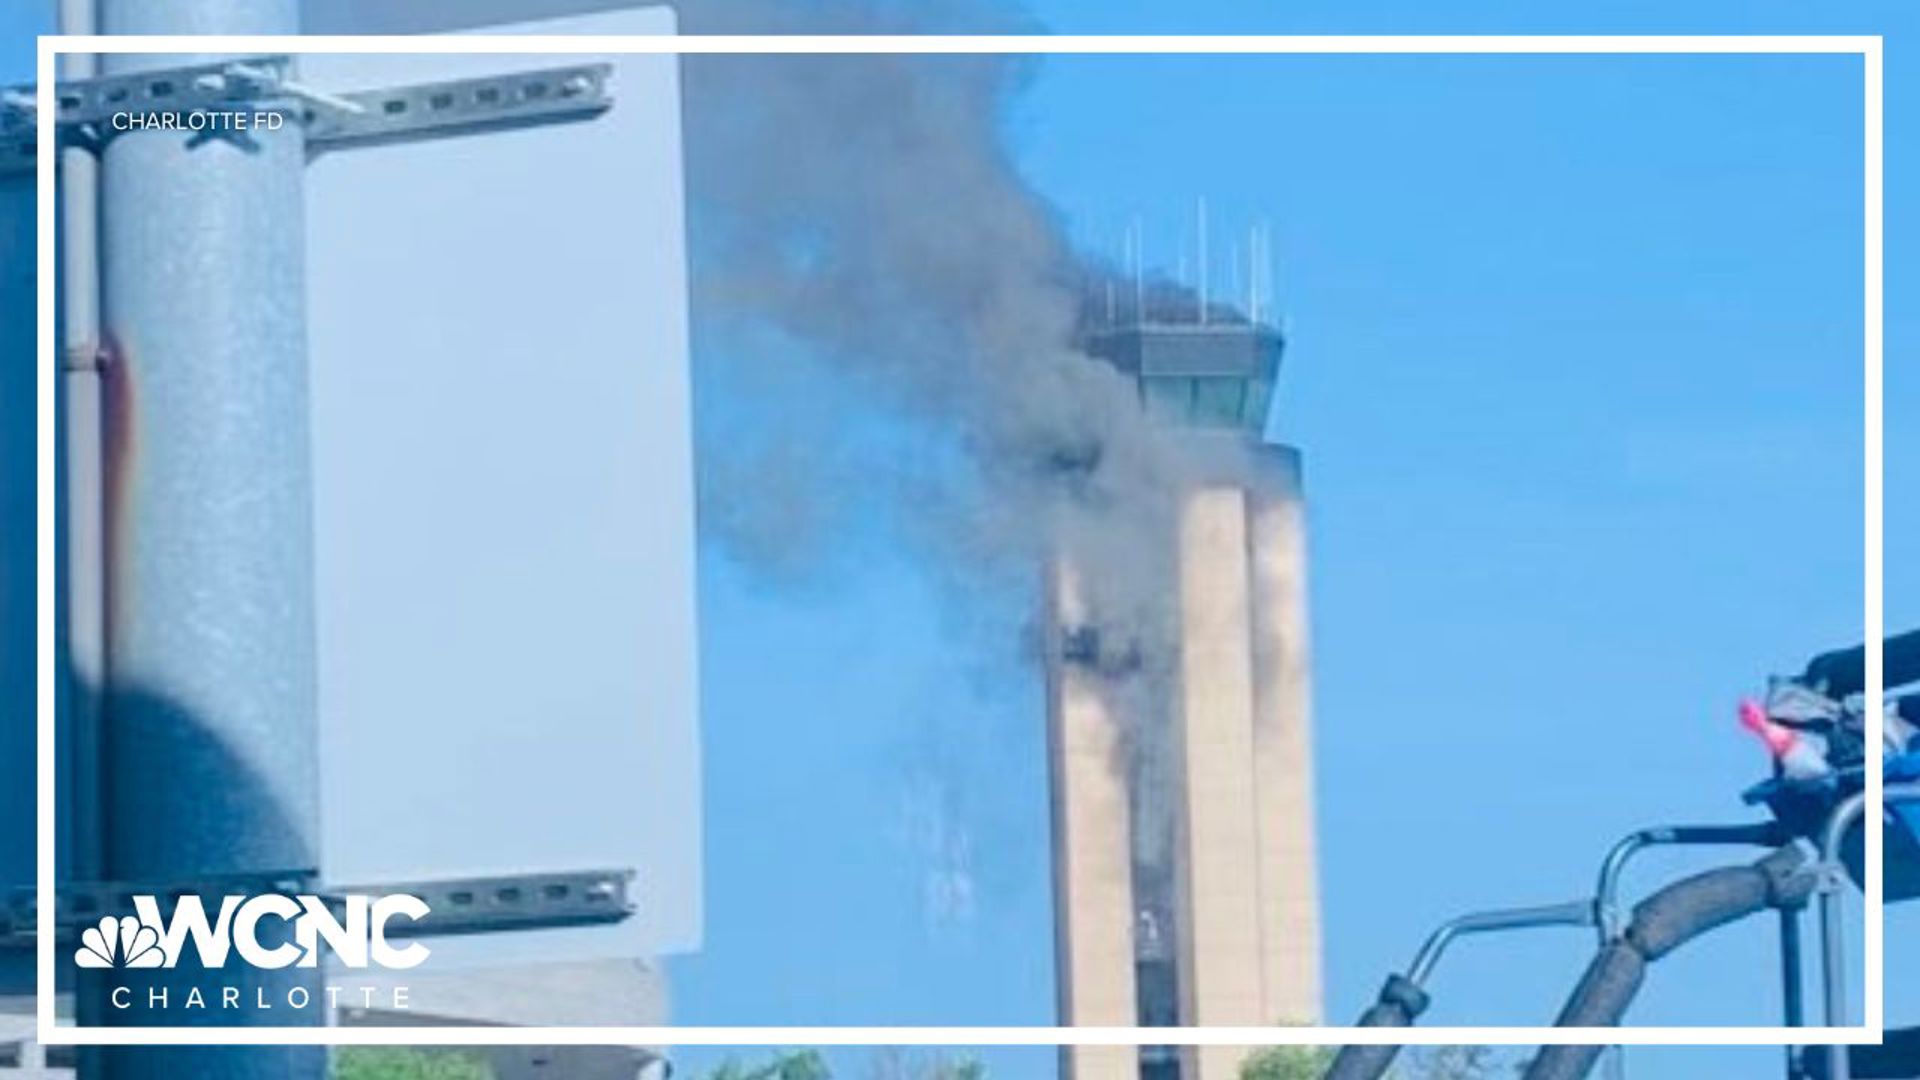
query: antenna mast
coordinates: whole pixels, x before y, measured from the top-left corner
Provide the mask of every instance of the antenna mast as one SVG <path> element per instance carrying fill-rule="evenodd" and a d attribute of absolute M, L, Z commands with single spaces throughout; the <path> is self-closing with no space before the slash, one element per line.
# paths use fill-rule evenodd
<path fill-rule="evenodd" d="M 1144 266 L 1142 224 L 1137 214 L 1131 223 L 1132 259 L 1132 270 L 1134 286 L 1134 322 L 1141 324 L 1146 323 L 1146 311 L 1144 303 Z"/>
<path fill-rule="evenodd" d="M 1196 213 L 1197 219 L 1197 321 L 1204 326 L 1208 320 L 1208 299 L 1209 283 L 1207 210 L 1206 201 L 1203 195 L 1197 201 Z"/>

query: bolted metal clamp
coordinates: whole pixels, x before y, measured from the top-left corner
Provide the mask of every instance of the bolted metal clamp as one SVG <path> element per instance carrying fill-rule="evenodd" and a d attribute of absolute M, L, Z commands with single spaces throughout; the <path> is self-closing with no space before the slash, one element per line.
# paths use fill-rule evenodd
<path fill-rule="evenodd" d="M 53 103 L 60 141 L 97 150 L 126 129 L 125 118 L 138 113 L 185 119 L 246 110 L 288 115 L 304 126 L 310 156 L 335 150 L 448 137 L 590 119 L 610 109 L 611 64 L 578 64 L 340 94 L 320 90 L 295 80 L 292 57 L 278 54 L 61 83 Z M 32 171 L 37 154 L 35 122 L 40 96 L 32 85 L 0 89 L 0 175 Z"/>
<path fill-rule="evenodd" d="M 309 151 L 313 153 L 590 119 L 612 107 L 609 91 L 612 70 L 609 64 L 579 64 L 506 74 L 428 83 L 341 95 L 337 102 L 349 108 L 310 110 L 304 114 Z"/>
<path fill-rule="evenodd" d="M 149 895 L 169 899 L 263 893 L 312 894 L 336 909 L 351 895 L 413 895 L 426 902 L 430 913 L 417 921 L 391 928 L 393 936 L 439 936 L 620 923 L 637 912 L 632 893 L 636 872 L 631 869 L 594 869 L 477 877 L 345 885 L 317 884 L 312 870 L 267 871 L 162 883 L 76 882 L 60 886 L 51 922 L 58 941 L 70 942 L 101 918 L 134 914 L 133 897 Z M 33 888 L 0 889 L 0 949 L 33 947 L 39 924 Z"/>

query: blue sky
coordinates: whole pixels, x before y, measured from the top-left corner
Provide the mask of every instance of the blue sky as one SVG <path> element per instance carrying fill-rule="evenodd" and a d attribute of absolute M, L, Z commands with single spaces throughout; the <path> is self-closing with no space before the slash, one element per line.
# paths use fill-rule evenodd
<path fill-rule="evenodd" d="M 1727 720 L 1739 692 L 1857 627 L 1857 525 L 1859 394 L 1856 70 L 1847 61 L 1568 59 L 1060 60 L 1035 90 L 1022 141 L 1030 171 L 1065 206 L 1179 214 L 1197 190 L 1221 218 L 1273 214 L 1292 346 L 1276 427 L 1307 456 L 1330 1011 L 1351 1016 L 1429 924 L 1472 905 L 1543 901 L 1576 894 L 1609 840 L 1652 818 L 1714 820 L 1740 816 L 1733 796 L 1759 765 Z M 1517 960 L 1495 945 L 1477 973 L 1467 953 L 1433 1019 L 1521 1022 L 1548 1015 L 1541 996 L 1567 981 L 1587 943 L 1540 944 Z M 1759 1000 L 1716 992 L 1708 1002 L 1661 996 L 1683 976 L 1663 971 L 1640 1016 L 1701 1020 L 1757 1015 Z"/>
<path fill-rule="evenodd" d="M 1044 62 L 1014 110 L 1009 136 L 1020 167 L 1088 245 L 1108 245 L 1115 223 L 1140 214 L 1167 252 L 1201 195 L 1218 222 L 1273 221 L 1291 343 L 1276 432 L 1306 453 L 1310 503 L 1329 1019 L 1344 1022 L 1438 918 L 1475 906 L 1572 898 L 1614 836 L 1649 821 L 1739 819 L 1735 794 L 1762 766 L 1730 726 L 1733 699 L 1814 650 L 1849 639 L 1858 623 L 1859 149 L 1857 62 L 1838 59 L 1057 59 Z M 673 969 L 677 1020 L 748 1023 L 1050 1023 L 1051 945 L 1038 687 L 1028 671 L 981 678 L 978 639 L 1006 629 L 1001 612 L 954 613 L 904 554 L 872 549 L 862 570 L 801 594 L 773 593 L 716 554 L 703 567 L 708 948 Z M 1604 17 L 1551 16 L 1518 2 L 1354 4 L 1159 3 L 1039 3 L 1035 13 L 1054 30 L 1374 32 L 1890 32 L 1888 68 L 1888 619 L 1894 627 L 1920 622 L 1920 570 L 1899 558 L 1920 514 L 1900 497 L 1920 401 L 1911 269 L 1920 227 L 1899 194 L 1919 162 L 1910 110 L 1920 77 L 1901 49 L 1920 21 L 1892 5 L 1784 3 L 1610 4 Z M 1442 970 L 1434 1022 L 1525 1023 L 1548 1017 L 1576 971 L 1586 942 L 1547 935 L 1520 947 L 1470 947 Z M 1646 1022 L 1735 1023 L 1773 1016 L 1762 933 L 1747 927 L 1660 965 L 1635 1016 Z M 925 901 L 949 812 L 967 829 L 975 900 L 968 918 L 929 919 Z M 1771 1067 L 1772 1050 L 1637 1050 L 1637 1078 Z M 998 1076 L 1050 1076 L 1051 1052 L 989 1052 Z M 1889 1016 L 1920 1018 L 1920 986 L 1889 972 Z M 928 775 L 962 795 L 936 815 L 918 801 Z M 15 48 L 0 73 L 24 76 L 28 58 Z M 1646 882 L 1691 863 L 1648 861 Z"/>
<path fill-rule="evenodd" d="M 1054 59 L 1043 61 L 1012 117 L 1011 139 L 1025 171 L 1087 245 L 1109 249 L 1117 224 L 1139 214 L 1168 265 L 1196 197 L 1224 224 L 1269 218 L 1281 256 L 1282 306 L 1293 334 L 1277 432 L 1306 452 L 1312 530 L 1329 1016 L 1354 1016 L 1386 973 L 1443 917 L 1473 907 L 1572 898 L 1612 838 L 1651 820 L 1740 820 L 1736 795 L 1762 765 L 1729 725 L 1731 703 L 1770 672 L 1857 632 L 1860 303 L 1858 63 L 1832 59 Z M 758 594 L 715 559 L 703 584 L 708 631 L 709 947 L 675 971 L 681 1014 L 962 1021 L 1045 1015 L 1042 804 L 1029 785 L 1039 750 L 1031 676 L 1011 673 L 984 695 L 956 654 L 926 583 L 911 566 L 878 560 L 801 601 Z M 916 927 L 909 912 L 929 855 L 888 827 L 849 827 L 902 819 L 901 760 L 925 748 L 919 732 L 950 732 L 970 713 L 988 734 L 980 743 L 926 736 L 963 780 L 979 842 L 973 920 Z M 1534 1023 L 1551 1015 L 1589 946 L 1577 934 L 1461 950 L 1438 982 L 1434 1022 Z M 1765 926 L 1740 927 L 1662 964 L 1634 1016 L 1643 1022 L 1733 1023 L 1774 1016 Z M 1648 1051 L 1636 1055 L 1642 1076 L 1771 1061 L 1769 1050 Z M 785 880 L 816 881 L 796 915 L 807 933 L 766 925 L 762 897 Z M 750 719 L 774 710 L 833 719 L 832 746 L 817 731 Z M 1698 860 L 1654 859 L 1643 884 Z M 767 819 L 810 807 L 778 834 Z"/>
<path fill-rule="evenodd" d="M 1465 908 L 1576 896 L 1609 841 L 1646 821 L 1741 819 L 1736 793 L 1761 767 L 1728 724 L 1733 699 L 1858 626 L 1859 255 L 1858 64 L 1832 59 L 1170 60 L 1056 58 L 1042 63 L 1012 117 L 1018 163 L 1085 243 L 1110 248 L 1117 223 L 1142 215 L 1164 259 L 1201 195 L 1218 223 L 1273 220 L 1292 344 L 1277 433 L 1305 448 L 1311 502 L 1330 1017 L 1349 1018 L 1435 921 Z M 1044 1006 L 1045 895 L 1035 881 L 1040 808 L 1019 768 L 1039 743 L 1001 710 L 1034 708 L 1003 685 L 988 699 L 944 657 L 923 651 L 943 630 L 913 567 L 882 567 L 801 602 L 760 598 L 719 566 L 703 584 L 709 625 L 760 623 L 749 646 L 709 633 L 709 946 L 675 975 L 683 1009 L 733 1008 L 741 995 L 808 1020 L 852 1009 L 878 977 L 888 1014 L 982 1022 Z M 998 817 L 973 926 L 902 927 L 922 870 L 911 841 L 845 825 L 899 804 L 894 761 L 914 746 L 887 714 L 968 709 L 984 715 L 997 743 L 950 767 L 1000 781 L 975 794 L 976 814 Z M 1553 936 L 1462 951 L 1443 971 L 1435 1022 L 1529 1022 L 1548 1017 L 1583 960 L 1585 941 Z M 1763 925 L 1732 931 L 1662 965 L 1635 1015 L 1641 1021 L 1728 1023 L 1775 1016 Z M 742 734 L 740 785 L 761 786 L 750 760 L 792 761 L 800 774 L 743 814 L 742 835 L 817 790 L 837 789 L 820 830 L 802 826 L 731 852 L 721 841 L 728 742 L 711 726 L 778 700 L 833 720 L 863 760 L 827 752 L 812 732 Z M 1299 6 L 1283 24 L 1228 6 L 1153 18 L 1144 6 L 1040 7 L 1041 18 L 1060 30 L 1721 29 L 1716 24 L 1518 24 L 1503 18 L 1349 22 Z M 861 887 L 809 901 L 805 944 L 772 927 L 730 950 L 729 875 L 767 889 L 828 860 Z M 1772 1065 L 1771 1050 L 1638 1051 L 1637 1076 Z M 779 956 L 828 972 L 832 993 L 781 980 Z M 1890 577 L 1890 620 L 1917 615 L 1897 570 Z M 1643 885 L 1696 864 L 1649 859 Z M 1891 1015 L 1914 1012 L 1914 988 L 1892 987 Z M 1911 330 L 1890 315 L 1890 368 Z M 1890 375 L 1894 412 L 1913 390 Z M 810 632 L 806 658 L 779 650 Z"/>

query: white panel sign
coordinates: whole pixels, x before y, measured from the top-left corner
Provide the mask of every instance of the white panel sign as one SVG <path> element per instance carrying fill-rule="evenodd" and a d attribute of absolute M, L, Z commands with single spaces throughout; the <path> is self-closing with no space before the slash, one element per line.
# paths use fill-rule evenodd
<path fill-rule="evenodd" d="M 303 57 L 304 79 L 325 90 L 353 90 L 604 60 L 614 65 L 612 110 L 591 121 L 325 154 L 310 169 L 308 220 L 320 611 L 325 875 L 340 882 L 608 867 L 636 868 L 641 914 L 619 927 L 493 935 L 434 943 L 447 963 L 655 956 L 697 948 L 701 931 L 693 497 L 677 57 L 352 55 Z M 672 33 L 672 12 L 656 8 L 494 28 L 503 33 Z"/>

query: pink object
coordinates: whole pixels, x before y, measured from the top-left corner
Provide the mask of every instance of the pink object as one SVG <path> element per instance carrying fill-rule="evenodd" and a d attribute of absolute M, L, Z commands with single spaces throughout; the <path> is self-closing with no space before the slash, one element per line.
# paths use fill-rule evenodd
<path fill-rule="evenodd" d="M 1808 779 L 1826 775 L 1832 771 L 1826 759 L 1823 746 L 1817 740 L 1771 720 L 1760 705 L 1752 699 L 1742 699 L 1739 705 L 1739 723 L 1763 741 L 1771 755 L 1779 762 L 1784 775 L 1793 779 Z"/>

